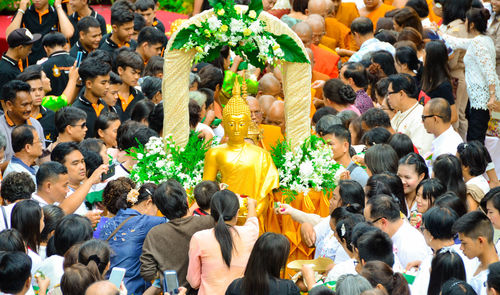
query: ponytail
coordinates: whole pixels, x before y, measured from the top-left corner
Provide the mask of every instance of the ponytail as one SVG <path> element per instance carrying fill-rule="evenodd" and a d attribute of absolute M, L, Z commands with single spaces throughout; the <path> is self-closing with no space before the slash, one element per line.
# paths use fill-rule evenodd
<path fill-rule="evenodd" d="M 82 264 L 87 266 L 89 269 L 99 280 L 103 278 L 105 273 L 106 268 L 110 260 L 110 254 L 111 250 L 107 242 L 100 240 L 90 240 L 82 244 L 78 253 L 78 262 Z"/>
<path fill-rule="evenodd" d="M 393 273 L 392 288 L 392 293 L 390 294 L 409 294 L 408 291 L 409 290 L 408 283 L 402 274 L 398 272 Z"/>
<path fill-rule="evenodd" d="M 233 238 L 229 228 L 232 227 L 225 222 L 232 220 L 237 214 L 239 207 L 239 201 L 236 195 L 232 192 L 228 190 L 224 190 L 215 193 L 212 198 L 211 205 L 211 214 L 216 223 L 214 230 L 215 237 L 219 244 L 221 249 L 221 253 L 225 264 L 230 267 L 232 256 L 232 252 L 234 248 Z"/>

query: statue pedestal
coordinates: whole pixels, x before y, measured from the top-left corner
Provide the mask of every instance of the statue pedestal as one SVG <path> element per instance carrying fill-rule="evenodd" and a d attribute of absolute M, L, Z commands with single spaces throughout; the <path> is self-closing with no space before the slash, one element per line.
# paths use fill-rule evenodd
<path fill-rule="evenodd" d="M 290 243 L 290 253 L 288 262 L 300 259 L 313 259 L 315 249 L 307 247 L 302 241 L 300 234 L 300 224 L 292 220 L 292 218 L 288 215 L 281 215 L 273 213 L 273 206 L 274 202 L 279 202 L 284 203 L 285 197 L 280 190 L 279 192 L 273 193 L 273 202 L 268 209 L 267 222 L 267 231 L 284 234 L 289 239 Z M 295 200 L 290 203 L 292 207 L 307 213 L 313 213 L 325 218 L 329 213 L 329 197 L 323 194 L 323 192 L 318 192 L 311 190 L 307 195 L 301 194 L 297 195 Z"/>

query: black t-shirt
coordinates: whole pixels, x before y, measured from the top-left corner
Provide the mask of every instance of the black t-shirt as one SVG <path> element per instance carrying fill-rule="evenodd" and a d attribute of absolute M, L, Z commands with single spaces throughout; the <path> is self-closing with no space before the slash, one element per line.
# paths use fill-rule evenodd
<path fill-rule="evenodd" d="M 42 126 L 44 133 L 44 137 L 46 141 L 46 146 L 48 146 L 50 142 L 54 142 L 56 139 L 58 134 L 57 130 L 55 126 L 55 112 L 42 106 L 40 106 L 40 112 L 36 118 L 40 123 Z"/>
<path fill-rule="evenodd" d="M 114 51 L 119 48 L 121 47 L 111 40 L 111 33 L 103 36 L 103 38 L 99 47 L 99 49 L 103 50 L 108 52 L 113 56 Z M 122 46 L 130 47 L 134 52 L 137 46 L 137 45 L 136 41 L 132 40 L 131 41 L 126 43 Z"/>
<path fill-rule="evenodd" d="M 77 25 L 78 21 L 82 18 L 77 14 L 79 13 L 75 12 L 68 17 L 74 28 L 74 34 L 70 40 L 70 45 L 74 45 L 79 39 L 79 32 L 77 28 Z M 90 7 L 91 11 L 92 11 L 90 15 L 91 16 L 97 19 L 100 24 L 101 32 L 102 35 L 105 35 L 107 33 L 106 26 L 106 22 L 103 16 L 102 16 Z"/>
<path fill-rule="evenodd" d="M 446 81 L 442 83 L 437 87 L 433 90 L 425 93 L 432 99 L 433 98 L 443 98 L 448 101 L 449 104 L 451 105 L 455 104 L 455 98 L 453 94 L 453 89 L 451 84 L 447 79 Z"/>
<path fill-rule="evenodd" d="M 291 280 L 281 279 L 270 279 L 269 284 L 269 295 L 300 295 L 300 291 L 298 287 Z M 233 281 L 226 290 L 225 295 L 240 295 L 242 291 L 241 289 L 243 280 L 244 279 L 240 278 Z"/>
<path fill-rule="evenodd" d="M 38 12 L 32 4 L 26 11 L 22 18 L 21 27 L 27 28 L 32 34 L 39 33 L 43 36 L 52 31 L 60 31 L 59 22 L 56 10 L 53 6 L 49 6 L 48 9 L 42 12 Z M 31 54 L 28 57 L 28 64 L 31 65 L 36 63 L 37 61 L 46 56 L 45 52 L 42 45 L 42 37 L 40 40 L 34 43 Z"/>
<path fill-rule="evenodd" d="M 5 55 L 4 54 L 0 60 L 0 92 L 4 85 L 8 82 L 15 79 L 21 72 L 19 68 L 18 62 L 11 58 Z"/>
<path fill-rule="evenodd" d="M 137 103 L 145 97 L 143 93 L 132 87 L 129 88 L 129 98 L 122 98 L 120 95 L 115 107 L 119 105 L 122 111 L 120 118 L 122 122 L 127 120 L 130 119 L 132 110 Z M 128 104 L 125 102 L 128 101 Z M 130 97 L 131 95 L 133 98 Z"/>
<path fill-rule="evenodd" d="M 98 116 L 108 112 L 108 107 L 105 102 L 101 99 L 99 99 L 96 105 L 92 105 L 92 103 L 85 98 L 83 94 L 85 92 L 81 92 L 81 94 L 75 101 L 72 106 L 76 107 L 86 112 L 87 116 L 86 124 L 88 129 L 85 137 L 90 138 L 95 137 L 94 126 L 95 128 L 95 122 Z"/>
<path fill-rule="evenodd" d="M 78 52 L 81 51 L 82 53 L 82 57 L 81 61 L 82 61 L 87 58 L 88 54 L 89 54 L 81 44 L 80 41 L 77 41 L 70 50 L 69 55 L 74 58 L 76 59 L 77 57 Z"/>
<path fill-rule="evenodd" d="M 51 81 L 52 90 L 46 95 L 53 95 L 58 96 L 62 94 L 67 85 L 69 78 L 68 74 L 70 69 L 74 64 L 75 60 L 68 52 L 64 51 L 57 51 L 50 56 L 42 65 L 43 69 L 47 76 Z"/>

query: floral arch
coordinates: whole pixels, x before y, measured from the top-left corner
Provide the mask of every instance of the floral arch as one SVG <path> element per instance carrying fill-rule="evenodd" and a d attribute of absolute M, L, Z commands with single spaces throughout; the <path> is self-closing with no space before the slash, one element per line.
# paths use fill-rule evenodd
<path fill-rule="evenodd" d="M 310 89 L 311 77 L 311 69 L 304 46 L 296 34 L 284 23 L 270 14 L 263 11 L 258 14 L 257 19 L 262 21 L 266 25 L 264 30 L 278 36 L 284 35 L 289 40 L 293 40 L 292 53 L 295 57 L 302 56 L 302 62 L 295 62 L 298 58 L 283 58 L 279 61 L 282 71 L 282 82 L 285 99 L 286 136 L 292 147 L 296 147 L 310 135 L 310 115 L 311 93 Z M 189 81 L 189 75 L 192 64 L 198 51 L 194 49 L 175 49 L 176 38 L 186 38 L 184 29 L 188 29 L 192 25 L 199 26 L 210 18 L 218 15 L 211 9 L 192 17 L 181 25 L 177 31 L 173 34 L 167 46 L 165 57 L 162 90 L 164 105 L 164 116 L 163 135 L 171 134 L 175 143 L 183 148 L 187 144 L 189 136 L 189 116 L 188 107 L 189 99 L 188 95 Z M 259 4 L 250 3 L 250 7 L 237 5 L 235 9 L 245 12 Z M 260 0 L 254 0 L 251 2 L 260 2 Z"/>

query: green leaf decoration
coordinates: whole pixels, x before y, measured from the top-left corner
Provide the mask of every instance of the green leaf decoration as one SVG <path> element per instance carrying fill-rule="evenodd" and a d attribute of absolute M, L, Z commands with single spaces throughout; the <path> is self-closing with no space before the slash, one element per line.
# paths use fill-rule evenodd
<path fill-rule="evenodd" d="M 308 59 L 305 55 L 302 50 L 292 38 L 286 34 L 278 35 L 270 34 L 275 38 L 277 42 L 280 46 L 284 53 L 284 60 L 290 62 L 305 63 L 309 63 Z"/>
<path fill-rule="evenodd" d="M 262 0 L 251 0 L 248 7 L 247 13 L 248 15 L 249 11 L 253 10 L 256 12 L 257 18 L 263 10 L 263 7 Z"/>
<path fill-rule="evenodd" d="M 220 56 L 220 51 L 222 47 L 222 46 L 215 48 L 208 51 L 208 55 L 204 58 L 204 61 L 210 62 L 214 60 Z"/>
<path fill-rule="evenodd" d="M 220 1 L 221 0 L 208 0 L 208 4 L 209 3 L 211 7 L 215 7 Z"/>
<path fill-rule="evenodd" d="M 196 25 L 192 24 L 190 26 L 179 31 L 171 47 L 173 49 L 181 49 L 189 40 L 191 35 L 194 34 L 197 27 Z"/>

